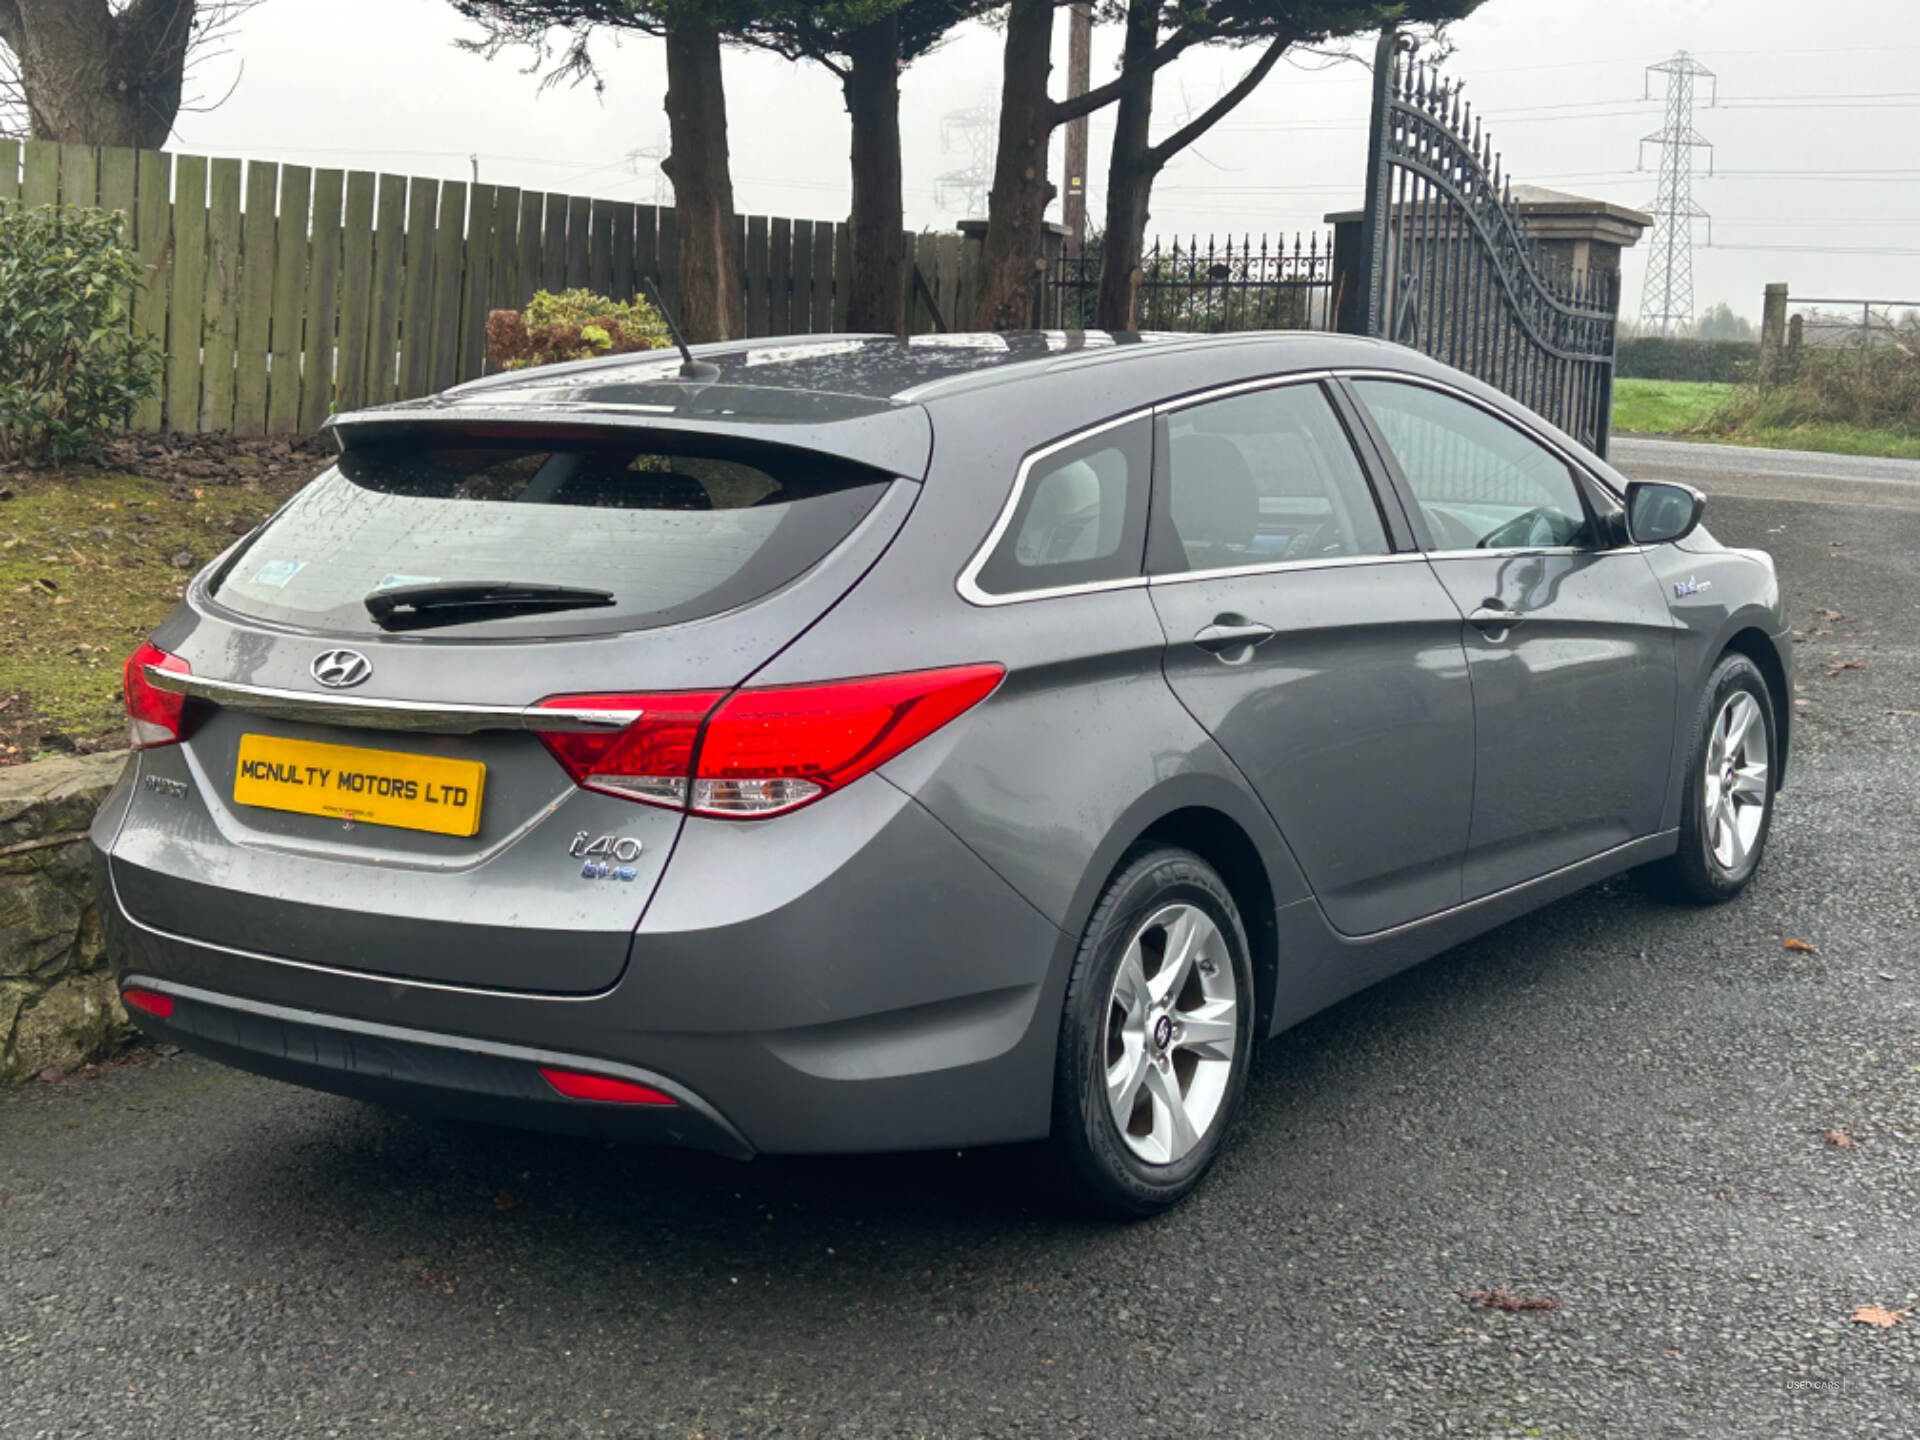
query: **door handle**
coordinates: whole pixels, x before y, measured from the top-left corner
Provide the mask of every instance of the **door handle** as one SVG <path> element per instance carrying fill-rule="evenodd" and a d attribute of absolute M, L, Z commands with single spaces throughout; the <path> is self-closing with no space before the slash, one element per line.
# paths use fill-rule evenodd
<path fill-rule="evenodd" d="M 1224 614 L 1215 618 L 1214 622 L 1202 628 L 1193 638 L 1194 643 L 1201 648 L 1219 655 L 1256 646 L 1273 637 L 1276 632 L 1272 626 L 1246 620 L 1242 615 Z"/>
<path fill-rule="evenodd" d="M 1525 614 L 1502 607 L 1497 601 L 1485 602 L 1468 616 L 1469 623 L 1484 632 L 1504 631 L 1525 621 Z"/>

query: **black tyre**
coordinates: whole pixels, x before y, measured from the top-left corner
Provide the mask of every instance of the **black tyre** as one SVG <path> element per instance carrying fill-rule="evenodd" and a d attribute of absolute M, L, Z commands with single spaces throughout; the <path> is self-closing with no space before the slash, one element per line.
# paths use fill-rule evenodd
<path fill-rule="evenodd" d="M 1716 904 L 1733 898 L 1747 885 L 1762 860 L 1771 822 L 1776 784 L 1774 710 L 1765 677 L 1747 656 L 1731 652 L 1720 659 L 1705 687 L 1691 725 L 1678 852 L 1648 869 L 1646 876 L 1660 894 L 1689 903 Z"/>
<path fill-rule="evenodd" d="M 1212 1164 L 1240 1106 L 1252 1048 L 1256 996 L 1246 933 L 1231 893 L 1211 866 L 1188 850 L 1166 847 L 1140 851 L 1126 859 L 1096 905 L 1077 954 L 1066 998 L 1056 1074 L 1051 1150 L 1069 1202 L 1078 1210 L 1116 1219 L 1141 1219 L 1174 1205 L 1191 1191 Z"/>

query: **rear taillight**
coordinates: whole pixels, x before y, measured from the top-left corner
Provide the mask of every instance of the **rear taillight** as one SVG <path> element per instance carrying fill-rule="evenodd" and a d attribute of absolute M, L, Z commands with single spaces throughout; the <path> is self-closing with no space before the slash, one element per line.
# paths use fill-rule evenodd
<path fill-rule="evenodd" d="M 179 674 L 191 673 L 187 662 L 144 641 L 125 663 L 123 671 L 123 691 L 131 748 L 140 749 L 176 743 L 181 739 L 181 724 L 186 697 L 159 690 L 150 683 L 146 674 L 148 667 Z"/>
<path fill-rule="evenodd" d="M 590 788 L 709 816 L 748 818 L 787 812 L 845 785 L 902 753 L 989 695 L 1003 676 L 1002 666 L 986 664 L 800 686 L 740 690 L 723 699 L 713 693 L 573 696 L 548 700 L 540 707 L 564 711 L 639 711 L 637 720 L 614 734 L 543 732 L 541 737 L 578 784 Z"/>

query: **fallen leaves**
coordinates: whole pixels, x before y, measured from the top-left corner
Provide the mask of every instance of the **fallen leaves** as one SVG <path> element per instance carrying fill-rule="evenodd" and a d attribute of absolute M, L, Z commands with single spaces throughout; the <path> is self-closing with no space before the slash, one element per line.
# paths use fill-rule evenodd
<path fill-rule="evenodd" d="M 1854 1138 L 1847 1131 L 1835 1129 L 1824 1132 L 1823 1139 L 1828 1146 L 1839 1149 L 1853 1148 L 1857 1143 Z"/>
<path fill-rule="evenodd" d="M 1865 1305 L 1855 1308 L 1850 1317 L 1853 1323 L 1884 1329 L 1889 1329 L 1897 1325 L 1908 1314 L 1911 1307 L 1895 1310 L 1890 1310 L 1879 1306 Z"/>
<path fill-rule="evenodd" d="M 1557 1310 L 1561 1308 L 1558 1301 L 1547 1298 L 1515 1296 L 1500 1288 L 1487 1290 L 1463 1290 L 1455 1292 L 1465 1301 L 1509 1313 L 1540 1310 Z"/>
<path fill-rule="evenodd" d="M 1798 939 L 1788 938 L 1783 941 L 1783 949 L 1792 952 L 1812 954 L 1820 954 L 1817 946 Z"/>
<path fill-rule="evenodd" d="M 1846 671 L 1861 671 L 1867 668 L 1863 662 L 1855 661 L 1843 661 L 1828 668 L 1826 673 L 1829 678 L 1835 677 Z"/>

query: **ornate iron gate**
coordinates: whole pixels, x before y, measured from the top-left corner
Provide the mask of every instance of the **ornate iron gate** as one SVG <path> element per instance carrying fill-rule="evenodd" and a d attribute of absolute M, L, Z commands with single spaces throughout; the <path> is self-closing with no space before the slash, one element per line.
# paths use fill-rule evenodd
<path fill-rule="evenodd" d="M 1604 456 L 1609 438 L 1618 307 L 1617 278 L 1607 270 L 1579 271 L 1557 263 L 1534 242 L 1501 174 L 1500 162 L 1457 87 L 1403 55 L 1397 35 L 1387 30 L 1376 53 L 1367 196 L 1361 243 L 1359 321 L 1365 333 L 1402 343 L 1466 371 L 1509 394 Z"/>

